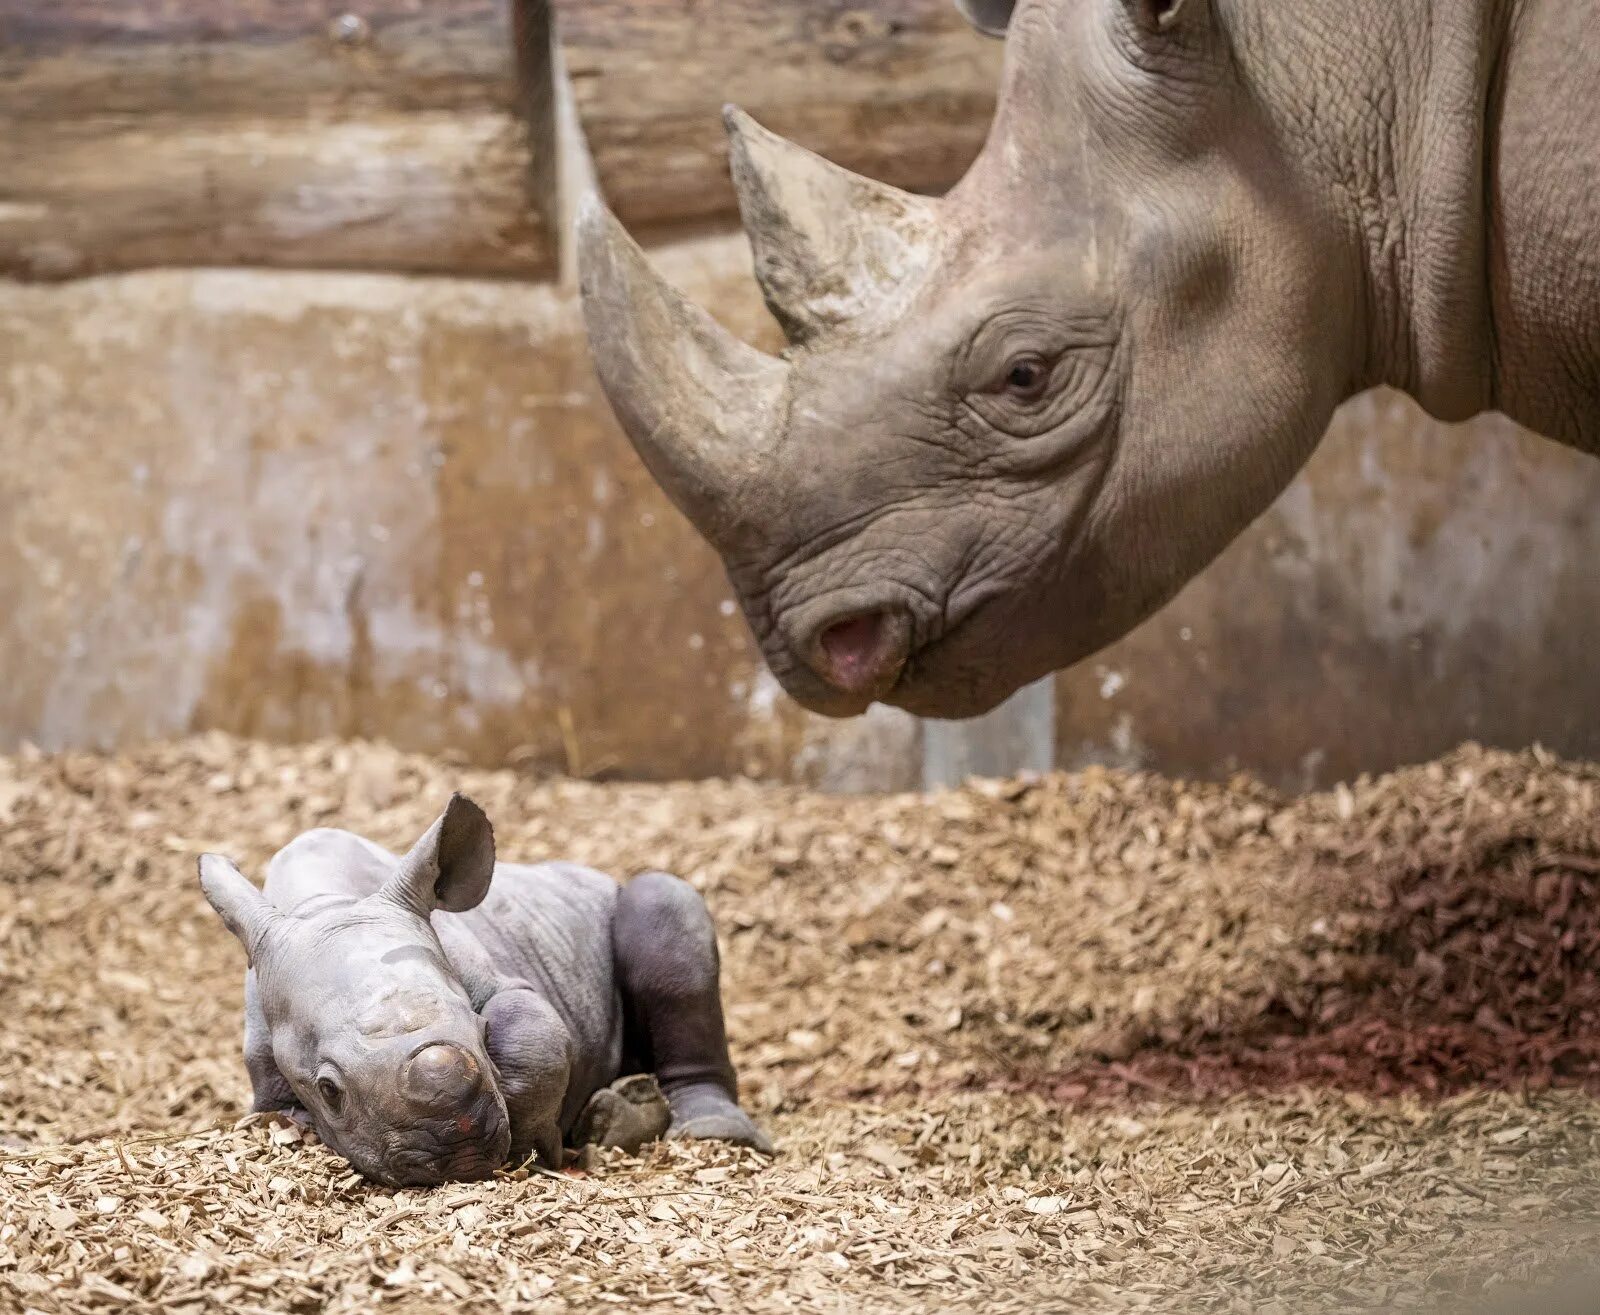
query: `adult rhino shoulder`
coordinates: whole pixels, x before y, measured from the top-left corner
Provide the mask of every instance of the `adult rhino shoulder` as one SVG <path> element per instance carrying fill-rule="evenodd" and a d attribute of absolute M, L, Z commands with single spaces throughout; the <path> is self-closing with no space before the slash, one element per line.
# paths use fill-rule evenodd
<path fill-rule="evenodd" d="M 658 279 L 640 251 L 597 204 L 579 234 L 586 313 L 600 377 L 630 437 L 659 482 L 721 554 L 769 665 L 794 698 L 821 712 L 851 716 L 876 698 L 926 715 L 970 715 L 1116 639 L 1166 601 L 1267 506 L 1309 456 L 1341 401 L 1375 384 L 1401 388 L 1445 420 L 1496 408 L 1555 439 L 1600 451 L 1600 197 L 1588 182 L 1600 160 L 1589 108 L 1600 73 L 1600 0 L 990 0 L 958 0 L 981 28 L 1010 31 L 1000 103 L 986 147 L 963 181 L 941 200 L 907 195 L 837 168 L 730 113 L 733 171 L 761 285 L 793 345 L 781 361 L 744 346 Z"/>

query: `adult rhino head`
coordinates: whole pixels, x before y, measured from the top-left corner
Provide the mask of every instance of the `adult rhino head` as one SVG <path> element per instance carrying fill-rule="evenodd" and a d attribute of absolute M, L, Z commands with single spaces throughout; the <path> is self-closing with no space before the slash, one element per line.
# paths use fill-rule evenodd
<path fill-rule="evenodd" d="M 1087 656 L 1149 615 L 1266 507 L 1309 455 L 1339 402 L 1369 384 L 1396 382 L 1445 418 L 1463 418 L 1487 404 L 1481 189 L 1484 26 L 1503 5 L 1485 0 L 1399 7 L 1386 0 L 1031 0 L 961 3 L 980 27 L 1009 34 L 1000 105 L 986 147 L 965 178 L 941 200 L 907 194 L 839 169 L 730 110 L 731 162 L 760 285 L 792 344 L 780 359 L 746 347 L 660 280 L 617 222 L 593 200 L 579 222 L 584 305 L 599 376 L 629 436 L 656 478 L 722 556 L 770 667 L 793 697 L 819 712 L 851 716 L 877 698 L 927 716 L 979 714 L 1028 681 Z"/>

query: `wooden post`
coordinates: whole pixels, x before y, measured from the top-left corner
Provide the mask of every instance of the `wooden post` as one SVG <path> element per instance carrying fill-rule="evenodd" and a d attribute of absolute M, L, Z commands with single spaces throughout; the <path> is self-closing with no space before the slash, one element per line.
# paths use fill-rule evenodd
<path fill-rule="evenodd" d="M 53 279 L 157 265 L 256 265 L 496 275 L 544 274 L 554 265 L 548 6 L 545 0 L 359 0 L 332 6 L 312 0 L 237 0 L 168 4 L 107 0 L 0 0 L 0 275 Z"/>
<path fill-rule="evenodd" d="M 853 170 L 910 189 L 938 193 L 959 179 L 984 141 L 998 88 L 1001 44 L 977 38 L 946 0 L 554 0 L 558 38 L 574 88 L 577 115 L 592 153 L 599 183 L 618 216 L 636 232 L 660 231 L 731 216 L 735 211 L 719 109 L 726 102 L 737 102 L 766 126 Z"/>
<path fill-rule="evenodd" d="M 1030 685 L 984 717 L 962 722 L 926 721 L 923 728 L 924 784 L 926 788 L 953 787 L 971 777 L 1011 776 L 1023 771 L 1045 772 L 1055 763 L 1054 737 L 1055 679 L 1052 675 Z"/>

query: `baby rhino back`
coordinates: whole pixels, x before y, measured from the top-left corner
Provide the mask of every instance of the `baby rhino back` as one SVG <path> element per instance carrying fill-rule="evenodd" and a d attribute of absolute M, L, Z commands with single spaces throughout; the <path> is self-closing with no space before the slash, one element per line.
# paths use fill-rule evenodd
<path fill-rule="evenodd" d="M 463 932 L 482 949 L 501 981 L 522 979 L 547 998 L 564 1020 L 573 1040 L 573 1096 L 576 1101 L 615 1080 L 621 1068 L 623 1032 L 620 992 L 614 962 L 612 930 L 620 887 L 614 878 L 574 863 L 553 862 L 533 865 L 497 863 L 487 898 L 477 907 L 459 914 L 437 913 L 434 918 L 447 954 L 454 960 L 453 943 Z"/>

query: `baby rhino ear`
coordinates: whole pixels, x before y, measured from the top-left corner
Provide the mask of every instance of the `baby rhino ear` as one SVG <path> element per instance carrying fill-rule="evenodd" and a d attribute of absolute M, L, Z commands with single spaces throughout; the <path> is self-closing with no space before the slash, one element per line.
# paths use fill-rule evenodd
<path fill-rule="evenodd" d="M 198 862 L 201 887 L 208 901 L 227 927 L 245 947 L 248 961 L 253 964 L 272 926 L 281 916 L 275 907 L 227 858 L 218 854 L 202 854 Z"/>
<path fill-rule="evenodd" d="M 398 870 L 383 889 L 383 894 L 426 918 L 436 908 L 459 913 L 479 905 L 489 890 L 496 858 L 492 826 L 481 808 L 462 794 L 454 793 L 442 815 L 404 857 Z"/>

